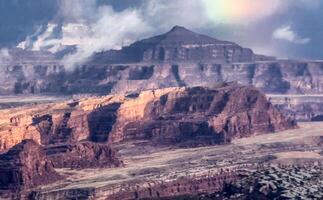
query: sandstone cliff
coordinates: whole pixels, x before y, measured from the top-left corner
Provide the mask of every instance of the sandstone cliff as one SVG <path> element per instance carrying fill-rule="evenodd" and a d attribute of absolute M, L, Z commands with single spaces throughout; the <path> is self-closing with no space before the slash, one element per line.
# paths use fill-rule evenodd
<path fill-rule="evenodd" d="M 101 97 L 86 98 L 76 102 L 67 102 L 0 111 L 0 149 L 5 150 L 27 138 L 34 138 L 40 143 L 46 145 L 73 143 L 84 140 L 114 144 L 123 141 L 144 139 L 159 143 L 174 143 L 196 141 L 217 144 L 227 142 L 234 138 L 247 136 L 258 133 L 264 133 L 291 128 L 296 125 L 287 119 L 268 102 L 263 94 L 253 87 L 230 84 L 211 88 L 199 87 L 188 88 L 182 87 L 146 91 L 136 94 L 124 96 L 112 95 Z"/>
<path fill-rule="evenodd" d="M 69 168 L 74 169 L 95 168 L 99 168 L 118 167 L 122 166 L 122 162 L 117 158 L 114 150 L 108 145 L 89 142 L 82 142 L 74 144 L 67 144 L 52 146 L 46 146 L 45 149 L 46 155 L 49 160 L 52 161 L 54 168 Z"/>
<path fill-rule="evenodd" d="M 31 140 L 25 140 L 11 148 L 8 152 L 4 154 L 0 154 L 0 190 L 16 190 L 18 191 L 32 188 L 39 185 L 43 184 L 47 184 L 55 181 L 61 178 L 54 170 L 52 162 L 46 159 L 39 144 Z"/>
<path fill-rule="evenodd" d="M 244 48 L 232 42 L 223 41 L 204 35 L 193 32 L 181 26 L 175 26 L 167 33 L 146 39 L 134 43 L 129 46 L 123 48 L 119 51 L 109 51 L 98 53 L 93 56 L 93 60 L 96 62 L 105 63 L 125 63 L 148 62 L 154 62 L 183 61 L 187 62 L 190 61 L 204 61 L 211 60 L 217 63 L 248 62 L 273 59 L 273 58 L 254 54 L 252 50 L 247 48 Z"/>
<path fill-rule="evenodd" d="M 222 41 L 190 31 L 182 27 L 175 27 L 170 31 L 161 35 L 139 41 L 118 51 L 114 50 L 95 54 L 88 62 L 71 69 L 66 69 L 58 57 L 47 52 L 41 52 L 25 51 L 17 49 L 10 51 L 13 58 L 11 62 L 2 64 L 0 68 L 0 95 L 7 94 L 45 94 L 49 93 L 62 94 L 97 93 L 101 94 L 135 92 L 150 89 L 157 89 L 169 87 L 196 86 L 205 86 L 221 82 L 236 81 L 242 84 L 253 85 L 267 93 L 278 93 L 282 94 L 293 93 L 298 94 L 321 93 L 323 89 L 322 61 L 278 60 L 271 57 L 261 56 L 254 54 L 251 49 L 244 48 L 232 42 Z"/>
<path fill-rule="evenodd" d="M 315 94 L 322 93 L 323 89 L 323 62 L 317 61 L 306 61 L 279 60 L 275 61 L 240 63 L 219 63 L 210 61 L 182 62 L 173 61 L 165 62 L 154 62 L 121 64 L 91 63 L 84 64 L 82 67 L 78 67 L 73 71 L 66 71 L 63 66 L 58 63 L 46 64 L 12 64 L 9 66 L 3 66 L 0 70 L 0 94 L 45 94 L 49 93 L 54 94 L 77 94 L 82 93 L 107 94 L 123 94 L 129 92 L 136 92 L 149 89 L 157 89 L 169 87 L 196 86 L 205 86 L 223 82 L 235 81 L 241 84 L 248 85 L 253 85 L 264 92 L 270 94 Z"/>

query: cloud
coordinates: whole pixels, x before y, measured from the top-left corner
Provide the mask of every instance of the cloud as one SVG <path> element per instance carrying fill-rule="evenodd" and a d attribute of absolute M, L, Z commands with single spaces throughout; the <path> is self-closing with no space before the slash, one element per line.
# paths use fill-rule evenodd
<path fill-rule="evenodd" d="M 72 69 L 74 64 L 79 64 L 84 62 L 95 52 L 112 49 L 118 49 L 141 37 L 145 33 L 149 32 L 150 26 L 146 24 L 138 10 L 134 9 L 128 9 L 118 12 L 115 11 L 111 6 L 105 5 L 98 6 L 96 0 L 83 0 L 85 1 L 71 0 L 67 1 L 59 0 L 59 10 L 56 19 L 49 22 L 45 28 L 39 28 L 37 32 L 31 36 L 28 36 L 25 41 L 19 42 L 18 47 L 25 49 L 36 50 L 47 50 L 54 53 L 68 45 L 76 45 L 76 49 L 75 53 L 67 55 L 63 58 L 63 64 L 68 68 Z M 59 34 L 56 34 L 58 29 Z"/>
<path fill-rule="evenodd" d="M 39 27 L 35 33 L 30 36 L 27 36 L 26 40 L 21 42 L 17 45 L 18 48 L 27 49 L 37 51 L 44 50 L 48 50 L 54 52 L 57 46 L 60 42 L 60 40 L 54 38 L 54 31 L 56 27 L 57 29 L 58 24 L 48 23 L 46 27 L 44 28 L 43 26 Z"/>
<path fill-rule="evenodd" d="M 7 48 L 3 48 L 1 49 L 0 50 L 0 65 L 6 64 L 10 62 L 12 59 L 9 53 L 9 50 Z"/>
<path fill-rule="evenodd" d="M 65 43 L 70 42 L 70 44 L 77 43 L 78 45 L 76 53 L 71 55 L 67 55 L 64 59 L 64 63 L 81 63 L 91 56 L 94 52 L 112 49 L 118 49 L 125 45 L 126 45 L 140 37 L 143 34 L 149 31 L 149 26 L 146 24 L 144 22 L 136 10 L 127 10 L 120 12 L 115 12 L 111 7 L 107 6 L 103 6 L 98 9 L 100 16 L 96 22 L 88 24 L 84 27 L 80 29 L 84 31 L 78 31 L 75 26 L 83 27 L 81 24 L 75 24 L 73 25 L 69 24 L 63 27 L 63 36 Z"/>
<path fill-rule="evenodd" d="M 283 40 L 293 43 L 298 44 L 306 44 L 310 42 L 312 40 L 309 38 L 301 38 L 298 34 L 293 31 L 290 25 L 286 25 L 279 28 L 274 31 L 272 36 L 274 39 Z"/>
<path fill-rule="evenodd" d="M 257 46 L 258 49 L 266 49 L 266 52 L 278 52 L 270 48 L 268 42 L 272 38 L 289 41 L 293 43 L 304 44 L 310 42 L 310 38 L 300 38 L 290 26 L 285 26 L 275 30 L 278 24 L 269 20 L 276 17 L 289 16 L 290 11 L 296 12 L 297 9 L 316 9 L 320 1 L 316 0 L 203 0 L 147 0 L 137 1 L 136 5 L 120 10 L 115 10 L 112 5 L 102 4 L 103 1 L 95 0 L 56 0 L 58 3 L 58 10 L 55 16 L 47 25 L 39 27 L 35 33 L 27 37 L 18 46 L 26 49 L 39 50 L 47 50 L 52 52 L 56 52 L 63 49 L 65 45 L 76 45 L 76 50 L 75 54 L 65 56 L 63 60 L 65 64 L 72 65 L 71 63 L 80 63 L 84 62 L 95 52 L 112 49 L 117 49 L 134 41 L 140 39 L 167 31 L 174 25 L 186 26 L 187 28 L 213 36 L 221 35 L 221 30 L 223 38 L 218 39 L 232 40 L 250 47 Z"/>
<path fill-rule="evenodd" d="M 140 11 L 146 23 L 147 23 L 154 27 L 158 31 L 166 29 L 170 29 L 171 26 L 178 25 L 185 26 L 191 28 L 198 28 L 206 26 L 210 23 L 210 21 L 204 9 L 205 9 L 204 4 L 199 0 L 191 0 L 187 1 L 179 0 L 164 1 L 152 0 L 148 0 L 140 7 Z"/>

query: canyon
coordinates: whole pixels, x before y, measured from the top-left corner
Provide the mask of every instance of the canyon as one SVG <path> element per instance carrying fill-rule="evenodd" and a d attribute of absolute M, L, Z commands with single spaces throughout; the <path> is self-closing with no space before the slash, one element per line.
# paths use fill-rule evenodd
<path fill-rule="evenodd" d="M 272 104 L 268 102 L 265 96 L 255 88 L 251 86 L 244 86 L 232 83 L 220 85 L 212 88 L 200 87 L 177 87 L 146 91 L 133 95 L 109 95 L 101 97 L 94 97 L 86 98 L 76 101 L 69 101 L 10 109 L 0 110 L 0 150 L 6 150 L 25 139 L 32 139 L 43 145 L 49 145 L 65 143 L 72 143 L 87 140 L 93 142 L 114 143 L 131 140 L 149 139 L 157 144 L 170 143 L 190 142 L 200 140 L 201 143 L 206 142 L 217 144 L 229 142 L 234 138 L 246 137 L 255 133 L 266 133 L 295 127 L 296 123 L 292 120 L 283 116 Z"/>
<path fill-rule="evenodd" d="M 49 173 L 48 177 L 55 176 L 62 169 L 78 170 L 98 168 L 105 169 L 123 169 L 127 164 L 119 154 L 127 149 L 119 146 L 140 142 L 145 142 L 156 147 L 163 147 L 187 148 L 212 145 L 229 144 L 233 139 L 249 137 L 255 135 L 296 128 L 296 124 L 293 120 L 286 118 L 267 100 L 265 95 L 252 86 L 244 86 L 234 83 L 225 83 L 212 88 L 202 87 L 177 87 L 152 90 L 129 95 L 112 95 L 84 98 L 77 101 L 68 101 L 0 110 L 0 149 L 4 152 L 0 158 L 0 162 L 16 163 L 13 157 L 8 155 L 15 155 L 22 159 L 27 159 L 31 151 L 36 152 L 45 157 L 35 155 L 33 162 L 45 163 L 46 170 L 40 174 Z M 191 189 L 193 194 L 199 191 L 201 181 L 206 184 L 203 191 L 208 191 L 208 185 L 212 183 L 216 185 L 214 192 L 223 190 L 223 183 L 236 180 L 236 176 L 228 172 L 214 172 L 214 179 L 210 179 L 203 176 L 195 180 L 187 179 L 182 182 L 186 191 L 194 185 L 195 189 Z M 42 182 L 35 184 L 23 183 L 28 186 L 23 187 L 12 194 L 13 190 L 7 189 L 2 192 L 2 198 L 42 198 L 35 189 L 39 185 L 51 185 L 47 182 Z M 24 173 L 32 173 L 28 177 L 38 176 L 32 167 L 36 167 L 36 172 L 40 171 L 39 164 L 31 164 L 25 169 L 19 164 L 17 171 Z M 151 191 L 159 191 L 156 197 L 168 195 L 172 190 L 161 192 L 158 185 Z M 70 173 L 60 173 L 58 182 L 64 182 Z M 120 199 L 122 195 L 126 198 L 134 192 L 119 193 L 113 198 Z M 25 144 L 25 153 L 17 155 L 16 149 Z M 4 164 L 2 172 L 13 170 L 10 165 Z M 4 173 L 3 177 L 18 185 L 17 179 L 12 179 Z M 56 197 L 45 196 L 45 198 L 63 198 L 57 197 L 66 193 L 58 193 Z M 179 184 L 176 179 L 166 187 Z M 138 195 L 143 196 L 141 191 L 137 191 Z M 84 192 L 76 191 L 77 195 Z M 8 184 L 2 183 L 3 187 Z M 220 182 L 217 180 L 222 177 Z"/>
<path fill-rule="evenodd" d="M 0 95 L 30 95 L 68 96 L 79 95 L 89 96 L 93 95 L 128 94 L 148 90 L 172 87 L 181 87 L 210 86 L 225 82 L 235 82 L 245 85 L 253 85 L 268 95 L 284 95 L 292 101 L 299 101 L 293 110 L 296 119 L 307 121 L 320 119 L 322 112 L 314 106 L 308 106 L 308 102 L 303 103 L 289 95 L 318 95 L 322 93 L 323 87 L 323 62 L 318 60 L 287 60 L 255 54 L 251 49 L 242 47 L 232 42 L 223 41 L 193 32 L 183 27 L 176 26 L 168 32 L 151 38 L 140 40 L 119 50 L 111 50 L 94 53 L 85 63 L 80 64 L 74 63 L 65 63 L 64 57 L 69 51 L 53 54 L 49 52 L 23 50 L 18 48 L 9 50 L 11 60 L 1 64 L 0 73 L 1 77 L 0 84 Z M 13 104 L 0 104 L 4 108 L 23 105 L 20 101 Z M 277 105 L 285 113 L 289 115 L 291 110 L 285 106 Z M 306 101 L 312 102 L 316 100 L 308 96 Z M 304 112 L 312 113 L 304 117 Z"/>
<path fill-rule="evenodd" d="M 250 49 L 242 47 L 232 42 L 218 40 L 210 37 L 193 32 L 183 27 L 176 26 L 171 30 L 164 34 L 136 42 L 119 50 L 112 50 L 95 53 L 87 62 L 69 67 L 63 64 L 72 65 L 72 63 L 64 63 L 61 56 L 47 52 L 12 49 L 9 52 L 12 58 L 7 63 L 1 63 L 0 73 L 2 77 L 0 89 L 0 95 L 19 94 L 77 94 L 81 93 L 108 94 L 119 94 L 159 88 L 188 86 L 190 87 L 211 85 L 221 82 L 229 82 L 234 81 L 242 84 L 253 85 L 268 94 L 316 94 L 322 92 L 323 61 L 299 60 L 283 60 L 268 56 L 257 55 Z"/>
<path fill-rule="evenodd" d="M 320 187 L 321 183 L 323 158 L 322 144 L 323 116 L 322 104 L 323 76 L 323 61 L 299 60 L 284 60 L 258 54 L 233 42 L 223 41 L 193 32 L 183 27 L 176 26 L 167 33 L 135 42 L 118 50 L 110 50 L 94 53 L 85 63 L 65 63 L 63 52 L 53 53 L 42 51 L 32 51 L 15 48 L 8 50 L 12 59 L 0 64 L 0 191 L 0 199 L 150 199 L 268 199 L 282 195 L 288 199 L 323 198 L 323 192 Z M 286 178 L 288 173 L 293 179 Z"/>
<path fill-rule="evenodd" d="M 60 181 L 34 188 L 25 195 L 26 199 L 130 199 L 229 199 L 234 197 L 245 196 L 246 199 L 255 198 L 270 199 L 271 195 L 283 195 L 286 199 L 305 198 L 320 199 L 323 195 L 321 188 L 321 183 L 323 160 L 321 147 L 322 143 L 322 122 L 307 122 L 299 124 L 299 129 L 288 130 L 276 133 L 258 135 L 234 140 L 231 144 L 190 148 L 180 148 L 157 146 L 151 143 L 142 141 L 136 141 L 119 144 L 114 147 L 119 150 L 118 155 L 124 162 L 124 167 L 95 169 L 79 169 L 59 168 L 55 169 L 59 174 L 66 177 L 65 181 Z M 250 193 L 249 188 L 254 185 L 254 192 Z M 305 184 L 299 184 L 303 179 Z"/>

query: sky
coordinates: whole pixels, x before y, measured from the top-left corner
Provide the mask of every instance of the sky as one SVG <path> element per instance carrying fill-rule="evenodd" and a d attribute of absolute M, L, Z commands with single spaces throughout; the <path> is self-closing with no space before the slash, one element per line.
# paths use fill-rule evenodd
<path fill-rule="evenodd" d="M 7 53 L 6 48 L 17 47 L 32 50 L 47 50 L 53 52 L 59 51 L 66 45 L 77 45 L 77 53 L 64 57 L 66 61 L 76 60 L 83 61 L 95 52 L 111 49 L 118 49 L 137 40 L 166 32 L 176 25 L 184 26 L 189 29 L 223 40 L 233 41 L 243 46 L 252 48 L 256 53 L 276 56 L 280 58 L 323 59 L 323 1 L 319 0 L 0 0 L 0 59 L 5 57 Z"/>

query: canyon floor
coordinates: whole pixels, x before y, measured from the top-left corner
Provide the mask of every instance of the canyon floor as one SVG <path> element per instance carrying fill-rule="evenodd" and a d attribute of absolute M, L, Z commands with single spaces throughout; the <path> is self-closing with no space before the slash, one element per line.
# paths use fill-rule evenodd
<path fill-rule="evenodd" d="M 151 183 L 172 181 L 177 180 L 181 177 L 190 177 L 204 175 L 218 170 L 222 168 L 251 171 L 253 167 L 260 164 L 269 165 L 304 166 L 308 165 L 312 167 L 315 165 L 321 166 L 318 171 L 318 176 L 322 177 L 323 150 L 322 146 L 323 134 L 323 122 L 305 122 L 299 124 L 299 128 L 270 134 L 258 135 L 248 138 L 234 140 L 232 144 L 215 146 L 190 148 L 153 146 L 143 140 L 135 143 L 127 143 L 119 145 L 119 154 L 123 160 L 125 165 L 123 168 L 108 169 L 93 169 L 81 170 L 59 169 L 59 173 L 68 177 L 66 181 L 56 183 L 39 188 L 37 194 L 38 199 L 104 199 L 108 196 L 118 192 L 136 187 L 140 187 Z M 318 187 L 318 192 L 314 192 L 317 198 L 323 197 L 322 180 L 321 178 L 316 184 L 311 182 L 311 188 Z M 298 187 L 290 185 L 290 190 L 297 191 Z"/>
<path fill-rule="evenodd" d="M 43 95 L 11 95 L 7 96 L 0 96 L 0 109 L 4 109 L 11 108 L 28 105 L 33 105 L 43 103 L 50 103 L 62 101 L 69 99 L 69 96 L 61 96 Z"/>

